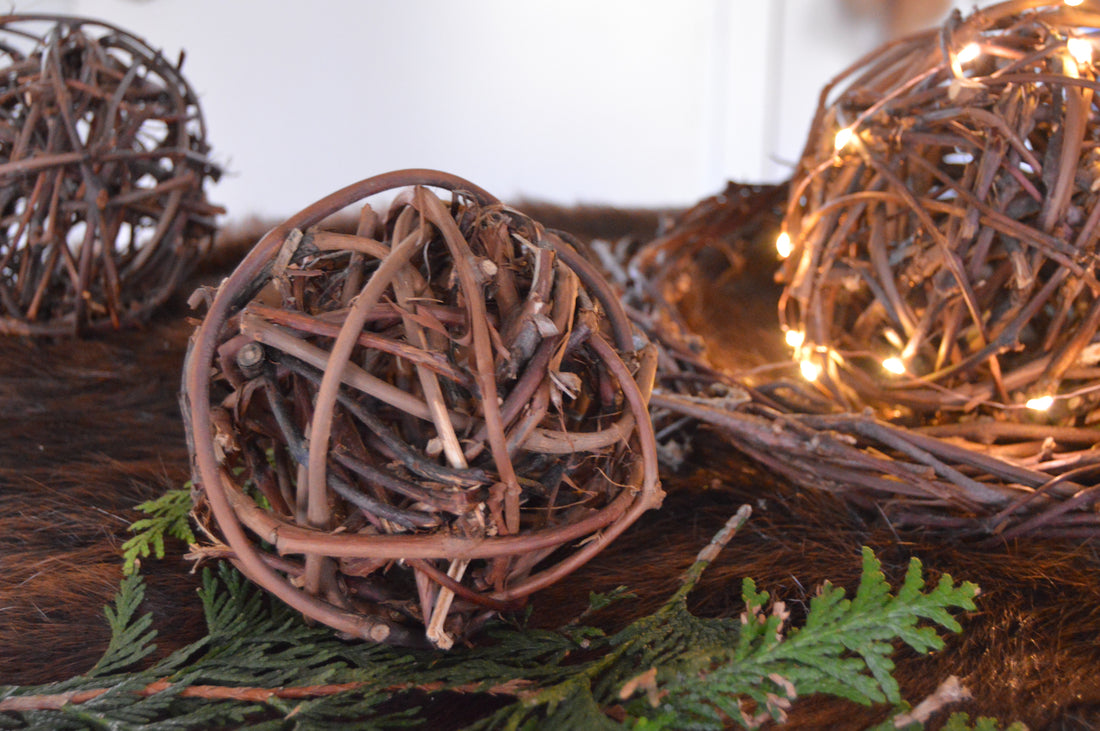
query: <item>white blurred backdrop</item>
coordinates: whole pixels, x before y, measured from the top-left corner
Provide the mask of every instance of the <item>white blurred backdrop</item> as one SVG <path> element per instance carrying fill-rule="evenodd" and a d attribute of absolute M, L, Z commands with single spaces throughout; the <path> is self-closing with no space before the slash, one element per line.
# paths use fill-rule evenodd
<path fill-rule="evenodd" d="M 798 154 L 823 83 L 908 21 L 899 17 L 900 0 L 431 0 L 32 0 L 14 3 L 17 12 L 64 12 L 107 20 L 136 33 L 171 58 L 186 50 L 185 74 L 200 96 L 215 157 L 229 172 L 208 194 L 228 209 L 228 221 L 289 215 L 329 192 L 368 175 L 404 167 L 435 167 L 464 176 L 506 200 L 533 198 L 559 203 L 604 203 L 619 206 L 687 205 L 720 190 L 728 179 L 754 183 L 783 179 Z M 932 3 L 934 23 L 945 1 Z"/>

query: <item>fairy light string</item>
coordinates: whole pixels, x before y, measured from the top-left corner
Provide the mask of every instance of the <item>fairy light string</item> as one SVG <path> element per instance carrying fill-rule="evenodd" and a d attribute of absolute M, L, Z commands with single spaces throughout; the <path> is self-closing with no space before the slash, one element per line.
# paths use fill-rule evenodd
<path fill-rule="evenodd" d="M 919 411 L 987 409 L 994 413 L 1059 414 L 1100 390 L 1086 381 L 1072 353 L 1093 341 L 1046 334 L 1019 313 L 1044 316 L 1068 333 L 1082 306 L 1068 301 L 1083 288 L 1075 283 L 1065 292 L 1038 288 L 1056 265 L 1076 267 L 1069 278 L 1089 276 L 1096 234 L 1077 233 L 1074 226 L 1096 229 L 1096 185 L 1082 198 L 1071 169 L 1060 171 L 1053 165 L 1067 162 L 1070 150 L 1043 158 L 1044 134 L 1080 140 L 1094 125 L 1094 29 L 1100 27 L 1100 14 L 1075 2 L 1024 2 L 985 7 L 969 19 L 913 40 L 885 47 L 880 67 L 871 56 L 847 70 L 822 93 L 823 104 L 793 183 L 788 211 L 775 245 L 785 289 L 780 306 L 782 333 L 803 379 L 849 398 L 848 406 L 858 407 L 865 398 L 887 402 L 894 398 Z M 1040 119 L 1028 127 L 989 103 L 1012 83 L 1043 105 L 1043 93 L 1064 97 L 1064 118 Z M 868 309 L 841 322 L 824 312 L 845 297 Z M 918 249 L 919 229 L 934 221 L 940 244 Z M 941 273 L 922 295 L 913 280 L 924 275 L 918 264 Z M 891 177 L 927 186 L 919 191 L 897 189 Z M 1100 158 L 1093 145 L 1077 143 L 1080 157 Z M 1040 207 L 1037 224 L 1027 220 L 1027 205 Z M 1017 190 L 1013 207 L 996 195 Z M 962 301 L 943 293 L 964 285 Z M 848 78 L 857 78 L 862 88 L 842 89 Z M 1074 251 L 1067 242 L 1087 243 L 1089 251 Z M 908 214 L 914 222 L 908 229 L 897 221 Z M 882 322 L 876 333 L 865 329 L 872 320 Z M 909 146 L 929 152 L 906 157 Z M 977 319 L 968 323 L 961 301 Z M 939 315 L 920 310 L 930 301 Z M 1015 315 L 997 321 L 1001 310 Z M 938 166 L 930 151 L 940 149 Z M 963 252 L 960 242 L 976 247 Z"/>

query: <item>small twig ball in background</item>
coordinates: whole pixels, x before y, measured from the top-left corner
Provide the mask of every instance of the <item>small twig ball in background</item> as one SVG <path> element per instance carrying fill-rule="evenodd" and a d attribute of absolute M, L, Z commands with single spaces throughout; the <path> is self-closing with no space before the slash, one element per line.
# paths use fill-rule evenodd
<path fill-rule="evenodd" d="M 1016 420 L 1049 408 L 1047 418 L 1078 425 L 1095 421 L 1100 395 L 1100 283 L 1096 278 L 1100 207 L 1100 137 L 1095 58 L 1100 15 L 1095 9 L 1048 1 L 1018 0 L 980 9 L 963 21 L 957 14 L 943 28 L 900 39 L 861 59 L 826 88 L 792 187 L 780 248 L 789 255 L 781 274 L 786 286 L 780 306 L 784 329 L 806 378 L 817 382 L 847 408 L 875 407 L 882 415 L 924 423 L 955 420 L 971 412 Z"/>
<path fill-rule="evenodd" d="M 412 170 L 380 175 L 336 192 L 271 230 L 216 292 L 188 353 L 182 398 L 198 484 L 196 516 L 214 544 L 198 554 L 229 557 L 248 576 L 308 616 L 353 636 L 400 645 L 428 641 L 444 649 L 494 612 L 519 606 L 528 595 L 568 574 L 601 550 L 642 513 L 660 503 L 655 436 L 646 410 L 656 368 L 655 348 L 634 332 L 609 284 L 568 242 L 465 180 L 434 171 Z M 352 204 L 403 187 L 385 212 L 363 204 L 355 233 L 341 233 L 316 225 Z"/>
<path fill-rule="evenodd" d="M 173 293 L 211 242 L 218 208 L 205 200 L 204 180 L 221 174 L 210 161 L 200 104 L 179 69 L 140 39 L 119 28 L 91 19 L 41 15 L 0 15 L 0 334 L 61 335 L 122 327 L 143 321 Z"/>

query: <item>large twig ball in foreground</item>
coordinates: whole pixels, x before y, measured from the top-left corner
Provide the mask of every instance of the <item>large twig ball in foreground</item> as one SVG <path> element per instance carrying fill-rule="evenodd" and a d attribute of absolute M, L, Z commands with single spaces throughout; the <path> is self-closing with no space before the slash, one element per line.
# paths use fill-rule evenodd
<path fill-rule="evenodd" d="M 1100 208 L 1100 134 L 1095 57 L 1100 12 L 1059 3 L 1019 0 L 981 9 L 963 21 L 957 16 L 941 28 L 894 42 L 860 60 L 826 89 L 794 180 L 785 222 L 782 319 L 806 378 L 815 379 L 849 409 L 870 404 L 883 414 L 924 423 L 981 413 L 999 418 L 1026 419 L 1038 409 L 1067 424 L 1091 422 L 1100 396 L 1100 284 L 1096 277 Z"/>
<path fill-rule="evenodd" d="M 655 439 L 647 408 L 656 367 L 655 349 L 633 331 L 608 283 L 567 241 L 468 182 L 436 171 L 412 170 L 380 175 L 336 192 L 271 230 L 216 292 L 188 353 L 182 398 L 199 488 L 196 515 L 215 545 L 200 554 L 230 557 L 246 575 L 310 617 L 353 636 L 389 643 L 429 642 L 445 648 L 495 612 L 519 606 L 528 595 L 574 571 L 660 500 Z M 351 233 L 335 231 L 321 222 L 354 203 L 402 187 L 382 212 L 364 203 Z"/>
<path fill-rule="evenodd" d="M 209 245 L 218 208 L 205 200 L 204 181 L 220 173 L 208 158 L 204 124 L 197 99 L 176 65 L 128 32 L 100 21 L 62 16 L 0 15 L 0 334 L 61 335 L 121 327 L 143 321 L 171 295 Z"/>

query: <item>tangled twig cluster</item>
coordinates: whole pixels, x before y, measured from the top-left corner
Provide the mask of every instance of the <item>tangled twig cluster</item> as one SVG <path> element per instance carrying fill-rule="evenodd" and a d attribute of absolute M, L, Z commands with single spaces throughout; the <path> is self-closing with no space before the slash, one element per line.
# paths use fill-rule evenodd
<path fill-rule="evenodd" d="M 96 20 L 46 15 L 0 16 L 0 334 L 60 335 L 123 326 L 142 321 L 169 297 L 211 242 L 217 208 L 205 200 L 203 181 L 220 173 L 210 161 L 199 102 L 179 69 L 140 39 L 116 27 Z"/>
<path fill-rule="evenodd" d="M 189 352 L 182 398 L 201 492 L 197 516 L 217 544 L 211 553 L 230 556 L 248 576 L 309 616 L 352 635 L 392 643 L 417 643 L 421 625 L 431 643 L 444 648 L 490 613 L 519 605 L 526 596 L 579 567 L 660 499 L 655 441 L 647 403 L 656 368 L 655 349 L 636 335 L 609 285 L 562 235 L 548 230 L 468 182 L 439 172 L 412 170 L 377 176 L 330 195 L 269 232 L 217 291 Z M 340 233 L 314 224 L 372 195 L 408 185 L 381 215 L 365 203 L 353 233 Z M 451 191 L 447 201 L 429 187 Z"/>
<path fill-rule="evenodd" d="M 784 226 L 792 253 L 782 272 L 787 284 L 780 311 L 806 371 L 826 386 L 835 400 L 850 407 L 871 404 L 881 415 L 921 423 L 956 420 L 979 412 L 1007 420 L 1029 421 L 1029 406 L 1048 410 L 1044 419 L 1079 425 L 1092 422 L 1100 396 L 1100 347 L 1094 342 L 1100 325 L 1100 284 L 1096 276 L 1100 215 L 1100 116 L 1094 96 L 1099 89 L 1093 57 L 1100 12 L 1037 0 L 1016 0 L 979 10 L 964 21 L 956 17 L 941 28 L 891 43 L 853 65 L 826 89 L 794 181 Z"/>
<path fill-rule="evenodd" d="M 797 360 L 731 375 L 708 367 L 675 327 L 652 332 L 675 366 L 658 372 L 663 386 L 650 400 L 655 413 L 675 415 L 717 427 L 735 447 L 801 487 L 835 492 L 886 516 L 894 526 L 941 529 L 998 540 L 1022 536 L 1094 536 L 1099 533 L 1100 465 L 1097 431 L 1100 288 L 1096 281 L 1100 138 L 1091 45 L 1100 17 L 1092 11 L 1017 0 L 979 10 L 965 22 L 954 19 L 940 31 L 924 33 L 884 46 L 846 71 L 826 90 L 790 194 L 779 247 L 789 258 L 782 269 L 781 326 Z M 776 254 L 758 233 L 770 214 L 767 190 L 754 207 L 712 232 L 714 200 L 701 204 L 665 237 L 643 248 L 621 271 L 648 270 L 646 322 L 670 322 L 679 278 L 694 272 L 700 238 L 755 239 L 757 258 Z M 717 328 L 698 317 L 683 330 L 711 340 Z M 721 285 L 730 293 L 747 283 L 736 278 Z M 652 267 L 655 254 L 672 266 Z"/>

